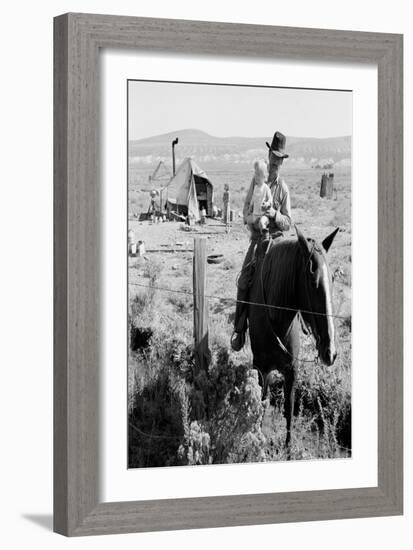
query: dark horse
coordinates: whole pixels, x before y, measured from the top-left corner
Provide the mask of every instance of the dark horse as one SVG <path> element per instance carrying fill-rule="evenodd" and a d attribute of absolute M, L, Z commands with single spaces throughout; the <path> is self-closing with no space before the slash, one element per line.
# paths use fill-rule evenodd
<path fill-rule="evenodd" d="M 265 382 L 269 373 L 276 368 L 284 377 L 285 418 L 287 431 L 286 446 L 290 447 L 291 433 L 291 423 L 293 416 L 295 383 L 299 359 L 301 322 L 299 316 L 300 312 L 305 324 L 314 336 L 319 356 L 323 363 L 330 366 L 334 363 L 336 356 L 334 319 L 332 308 L 332 279 L 326 255 L 338 231 L 338 228 L 320 243 L 306 238 L 296 226 L 297 239 L 278 238 L 271 243 L 266 254 L 258 260 L 250 295 L 250 302 L 274 307 L 265 307 L 254 305 L 249 305 L 249 329 L 254 365 L 262 373 Z M 262 386 L 265 395 L 267 387 L 266 381 Z"/>

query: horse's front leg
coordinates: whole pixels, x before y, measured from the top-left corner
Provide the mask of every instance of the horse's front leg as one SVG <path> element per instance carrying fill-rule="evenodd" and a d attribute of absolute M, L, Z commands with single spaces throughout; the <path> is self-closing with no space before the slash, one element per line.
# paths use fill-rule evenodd
<path fill-rule="evenodd" d="M 254 367 L 258 374 L 258 382 L 261 389 L 261 400 L 264 401 L 266 397 L 268 389 L 268 385 L 267 376 L 265 376 L 260 368 L 255 364 L 254 363 Z"/>
<path fill-rule="evenodd" d="M 284 373 L 284 412 L 286 420 L 286 441 L 285 443 L 287 451 L 287 456 L 288 460 L 290 459 L 291 439 L 291 428 L 294 412 L 295 387 L 296 379 L 296 370 L 292 364 Z"/>
<path fill-rule="evenodd" d="M 283 369 L 284 379 L 284 412 L 286 420 L 286 439 L 287 459 L 290 460 L 291 448 L 291 435 L 293 418 L 294 412 L 295 392 L 298 364 L 298 357 L 300 346 L 300 339 L 299 320 L 297 316 L 296 316 L 293 321 L 289 331 L 288 337 L 286 341 L 286 347 L 288 351 L 288 360 L 286 355 L 285 357 L 284 370 Z"/>
<path fill-rule="evenodd" d="M 264 401 L 266 397 L 268 389 L 268 378 L 266 374 L 267 370 L 266 367 L 268 360 L 266 356 L 261 353 L 257 353 L 257 349 L 253 349 L 253 365 L 258 374 L 258 380 L 261 390 L 261 400 Z"/>

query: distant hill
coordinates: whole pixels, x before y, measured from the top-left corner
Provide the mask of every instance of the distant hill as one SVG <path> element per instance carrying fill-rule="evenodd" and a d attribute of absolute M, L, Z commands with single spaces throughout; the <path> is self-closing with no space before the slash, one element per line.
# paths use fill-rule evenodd
<path fill-rule="evenodd" d="M 188 156 L 193 156 L 200 164 L 221 162 L 250 163 L 255 159 L 266 156 L 267 150 L 265 142 L 271 140 L 271 136 L 263 137 L 217 137 L 196 129 L 185 129 L 129 142 L 129 156 L 132 163 L 150 164 L 158 159 L 170 162 L 171 154 L 171 141 L 178 136 L 179 142 L 175 149 L 178 161 Z M 289 163 L 309 165 L 344 162 L 349 164 L 351 156 L 351 136 L 324 138 L 303 138 L 287 136 L 287 151 L 290 156 Z"/>

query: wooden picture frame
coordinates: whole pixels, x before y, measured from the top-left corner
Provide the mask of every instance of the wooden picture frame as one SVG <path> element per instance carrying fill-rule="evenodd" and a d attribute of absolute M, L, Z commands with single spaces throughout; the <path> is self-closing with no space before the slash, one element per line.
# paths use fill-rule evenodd
<path fill-rule="evenodd" d="M 402 514 L 403 505 L 402 381 L 402 35 L 266 26 L 82 14 L 64 14 L 54 20 L 54 133 L 54 293 L 54 531 L 68 536 L 214 527 Z M 105 47 L 142 49 L 157 52 L 166 51 L 259 58 L 284 57 L 299 59 L 342 61 L 375 64 L 378 68 L 378 412 L 378 486 L 366 488 L 125 502 L 99 502 L 99 317 L 100 313 L 99 262 L 99 107 L 98 103 L 99 83 L 98 58 L 100 49 Z"/>

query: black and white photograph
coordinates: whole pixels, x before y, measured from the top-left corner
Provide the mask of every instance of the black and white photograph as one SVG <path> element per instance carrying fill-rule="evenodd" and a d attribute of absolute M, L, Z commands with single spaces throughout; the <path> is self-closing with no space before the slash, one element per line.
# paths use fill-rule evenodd
<path fill-rule="evenodd" d="M 392 4 L 293 0 L 287 4 L 268 2 L 154 0 L 150 2 L 47 0 L 41 3 L 8 2 L 3 11 L 2 159 L 3 163 L 2 237 L 2 367 L 2 539 L 4 548 L 62 549 L 72 537 L 79 550 L 111 547 L 192 550 L 266 548 L 273 545 L 294 550 L 357 550 L 364 539 L 376 550 L 407 547 L 413 521 L 413 488 L 409 456 L 413 456 L 412 404 L 409 398 L 410 368 L 404 369 L 404 357 L 411 357 L 412 293 L 403 287 L 412 266 L 410 205 L 413 185 L 404 185 L 404 172 L 412 168 L 408 128 L 413 110 L 404 107 L 412 76 L 413 36 L 406 2 L 395 0 Z"/>
<path fill-rule="evenodd" d="M 350 458 L 351 454 L 351 172 L 352 91 L 324 90 L 129 80 L 128 85 L 128 468 Z"/>

